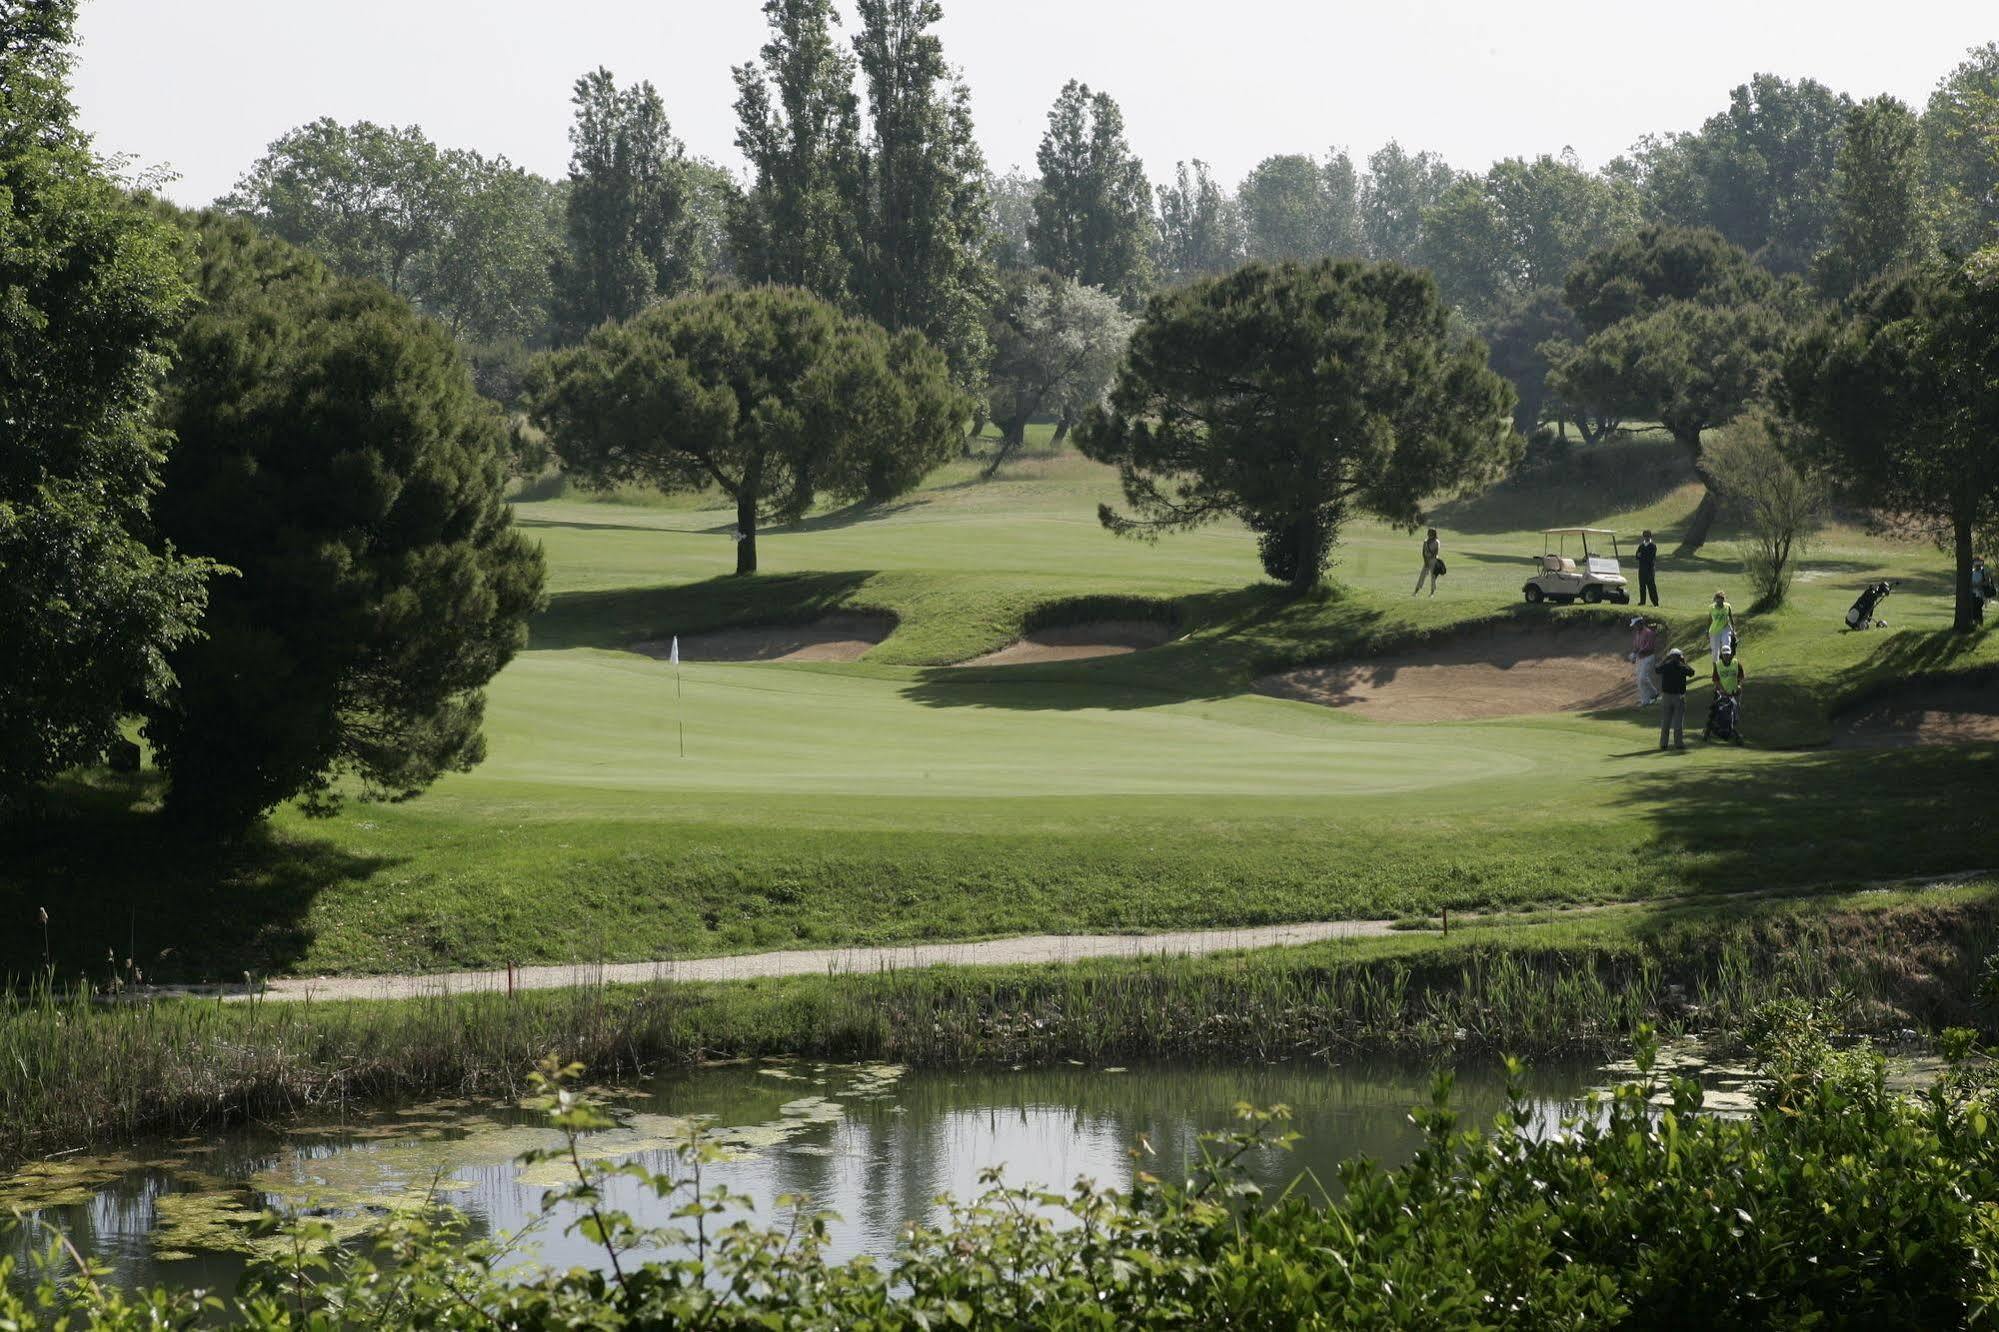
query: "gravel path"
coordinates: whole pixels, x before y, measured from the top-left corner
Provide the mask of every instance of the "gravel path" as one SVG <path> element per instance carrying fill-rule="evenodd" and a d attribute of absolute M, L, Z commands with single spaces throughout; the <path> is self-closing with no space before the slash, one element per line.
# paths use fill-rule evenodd
<path fill-rule="evenodd" d="M 879 972 L 946 965 L 993 965 L 1066 962 L 1092 958 L 1203 954 L 1386 935 L 1394 926 L 1390 920 L 1358 920 L 1146 934 L 1106 935 L 1038 935 L 965 943 L 797 950 L 658 962 L 518 967 L 513 973 L 512 987 L 527 990 L 664 981 L 713 981 L 805 975 Z M 510 985 L 506 969 L 398 976 L 272 979 L 262 994 L 266 1001 L 388 999 L 482 992 L 505 992 Z"/>

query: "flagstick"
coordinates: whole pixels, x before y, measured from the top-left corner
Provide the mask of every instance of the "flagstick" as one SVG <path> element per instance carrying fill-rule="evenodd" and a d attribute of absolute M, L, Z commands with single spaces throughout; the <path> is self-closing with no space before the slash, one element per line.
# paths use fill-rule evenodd
<path fill-rule="evenodd" d="M 684 713 L 682 707 L 682 696 L 681 675 L 679 666 L 676 661 L 676 712 L 679 735 L 679 750 L 680 756 L 683 760 L 685 756 L 684 723 Z"/>

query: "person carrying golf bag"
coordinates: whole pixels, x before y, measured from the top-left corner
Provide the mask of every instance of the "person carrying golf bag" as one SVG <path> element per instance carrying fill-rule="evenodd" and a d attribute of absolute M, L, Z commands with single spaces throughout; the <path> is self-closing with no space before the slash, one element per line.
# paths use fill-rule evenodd
<path fill-rule="evenodd" d="M 1747 675 L 1736 656 L 1732 646 L 1724 646 L 1712 669 L 1714 692 L 1704 733 L 1705 737 L 1739 744 L 1743 742 L 1740 730 L 1740 708 L 1742 688 Z"/>

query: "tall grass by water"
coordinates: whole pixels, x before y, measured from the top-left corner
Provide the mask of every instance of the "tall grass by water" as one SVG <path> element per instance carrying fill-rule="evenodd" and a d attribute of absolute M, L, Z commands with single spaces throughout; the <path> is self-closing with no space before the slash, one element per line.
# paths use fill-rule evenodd
<path fill-rule="evenodd" d="M 1193 959 L 1149 959 L 1003 968 L 951 968 L 714 984 L 666 984 L 392 1001 L 284 1003 L 178 999 L 109 1003 L 35 983 L 0 998 L 0 1162 L 153 1134 L 215 1129 L 227 1123 L 430 1094 L 516 1095 L 536 1060 L 553 1053 L 608 1081 L 667 1063 L 781 1053 L 930 1065 L 1119 1058 L 1258 1060 L 1336 1056 L 1366 1050 L 1593 1052 L 1616 1047 L 1642 1022 L 1726 1034 L 1755 1006 L 1779 995 L 1837 999 L 1848 1022 L 1873 1029 L 1969 1023 L 1977 968 L 1999 939 L 1999 896 L 1987 886 L 1882 901 L 1794 902 L 1721 913 L 1613 913 L 1539 925 L 1463 930 L 1446 941 L 1417 935 Z"/>

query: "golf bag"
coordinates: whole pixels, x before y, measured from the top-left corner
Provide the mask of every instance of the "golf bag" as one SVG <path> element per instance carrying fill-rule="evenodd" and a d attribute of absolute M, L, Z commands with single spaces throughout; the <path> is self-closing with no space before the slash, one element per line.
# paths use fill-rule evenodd
<path fill-rule="evenodd" d="M 1725 693 L 1717 692 L 1711 701 L 1703 735 L 1709 739 L 1740 743 L 1741 739 L 1738 728 L 1739 702 L 1736 698 Z"/>
<path fill-rule="evenodd" d="M 1849 629 L 1886 628 L 1886 621 L 1875 619 L 1875 610 L 1879 603 L 1892 592 L 1895 583 L 1884 580 L 1867 587 L 1845 615 L 1845 623 Z"/>

